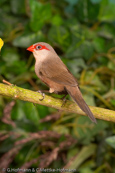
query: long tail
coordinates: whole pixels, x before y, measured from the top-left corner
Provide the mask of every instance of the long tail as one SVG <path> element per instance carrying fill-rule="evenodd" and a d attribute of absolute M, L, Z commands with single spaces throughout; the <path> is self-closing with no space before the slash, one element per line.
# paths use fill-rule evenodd
<path fill-rule="evenodd" d="M 75 87 L 66 86 L 66 89 L 68 93 L 78 105 L 88 116 L 91 120 L 92 122 L 96 123 L 96 120 L 94 116 L 93 115 L 93 114 L 84 100 L 80 91 L 78 87 L 77 86 Z"/>

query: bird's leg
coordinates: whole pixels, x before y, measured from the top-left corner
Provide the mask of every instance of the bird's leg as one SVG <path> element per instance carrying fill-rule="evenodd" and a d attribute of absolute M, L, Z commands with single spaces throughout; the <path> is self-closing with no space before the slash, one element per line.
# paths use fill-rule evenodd
<path fill-rule="evenodd" d="M 45 94 L 46 93 L 50 93 L 49 92 L 48 90 L 39 90 L 35 92 L 41 93 L 41 94 L 43 98 L 38 100 L 42 101 L 45 97 Z M 35 106 L 34 102 L 33 105 Z M 44 93 L 44 92 L 45 92 L 45 93 Z"/>
<path fill-rule="evenodd" d="M 40 100 L 40 101 L 44 100 L 45 97 L 45 93 L 49 93 L 49 91 L 47 90 L 39 90 L 37 91 L 39 94 L 40 92 L 43 98 L 38 100 Z"/>
<path fill-rule="evenodd" d="M 44 100 L 45 97 L 45 93 L 40 90 L 36 91 L 42 95 L 42 99 L 38 99 L 41 101 Z"/>
<path fill-rule="evenodd" d="M 42 94 L 42 97 L 44 98 L 38 100 L 42 101 L 45 97 L 45 93 L 53 93 L 54 91 L 53 87 L 52 89 L 51 87 L 49 91 L 47 90 L 38 90 L 37 92 Z"/>
<path fill-rule="evenodd" d="M 61 107 L 63 107 L 65 105 L 66 101 L 66 96 L 69 94 L 66 94 L 61 98 L 63 102 Z"/>

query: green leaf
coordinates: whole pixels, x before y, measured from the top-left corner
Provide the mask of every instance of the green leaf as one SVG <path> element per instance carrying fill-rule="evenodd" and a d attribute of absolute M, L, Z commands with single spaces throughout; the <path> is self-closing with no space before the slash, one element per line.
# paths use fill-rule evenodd
<path fill-rule="evenodd" d="M 39 115 L 36 107 L 31 103 L 26 102 L 25 104 L 24 102 L 24 106 L 23 109 L 28 120 L 29 119 L 30 120 L 37 125 L 39 124 Z"/>
<path fill-rule="evenodd" d="M 96 150 L 96 145 L 92 144 L 91 144 L 88 146 L 83 147 L 81 151 L 78 153 L 77 154 L 75 158 L 74 156 L 74 158 L 66 168 L 67 169 L 78 169 L 79 167 L 83 162 L 94 154 Z M 69 173 L 67 172 L 69 171 L 65 172 L 65 173 Z"/>
<path fill-rule="evenodd" d="M 31 29 L 36 32 L 37 31 L 41 29 L 45 23 L 46 22 L 50 19 L 51 19 L 51 6 L 48 2 L 48 4 L 43 4 L 34 0 L 30 0 L 31 17 L 30 24 Z"/>
<path fill-rule="evenodd" d="M 36 105 L 37 110 L 40 116 L 40 118 L 43 118 L 49 114 L 49 113 L 48 109 L 49 111 L 48 107 L 41 105 Z"/>
<path fill-rule="evenodd" d="M 32 131 L 36 131 L 38 129 L 39 125 L 38 127 L 39 121 L 39 117 L 38 112 L 32 103 L 31 103 L 20 101 L 17 100 L 15 105 L 12 110 L 11 115 L 12 119 L 16 121 L 15 122 L 18 128 L 16 129 L 15 129 L 16 131 L 19 127 L 21 130 L 21 131 L 25 131 L 23 132 L 30 131 L 28 132 Z M 36 128 L 37 126 L 37 129 Z"/>
<path fill-rule="evenodd" d="M 52 19 L 52 24 L 58 26 L 60 26 L 63 22 L 63 21 L 60 15 L 55 15 Z"/>
<path fill-rule="evenodd" d="M 100 4 L 100 9 L 98 19 L 102 21 L 111 21 L 115 19 L 115 2 L 114 1 L 106 0 L 102 0 Z"/>
<path fill-rule="evenodd" d="M 91 0 L 92 3 L 99 3 L 103 0 Z"/>
<path fill-rule="evenodd" d="M 69 134 L 69 129 L 63 125 L 57 125 L 53 127 L 52 130 L 61 134 Z"/>
<path fill-rule="evenodd" d="M 2 52 L 2 57 L 5 62 L 8 63 L 9 66 L 13 65 L 14 61 L 18 61 L 19 59 L 19 55 L 16 48 L 11 48 L 5 47 L 5 48 Z M 9 59 L 10 56 L 10 61 Z"/>
<path fill-rule="evenodd" d="M 115 32 L 114 25 L 111 23 L 105 23 L 104 25 L 99 28 L 99 32 L 98 33 L 99 35 L 100 36 L 106 39 L 106 41 L 110 39 L 112 40 L 114 38 Z M 101 37 L 98 37 L 98 39 L 99 38 Z M 111 46 L 110 43 L 109 45 Z M 105 44 L 105 46 L 106 46 L 106 45 Z M 111 47 L 110 46 L 110 48 L 111 48 Z"/>
<path fill-rule="evenodd" d="M 113 148 L 115 149 L 115 136 L 113 136 L 106 138 L 107 145 L 108 144 Z"/>
<path fill-rule="evenodd" d="M 85 22 L 89 22 L 89 21 L 91 22 L 92 20 L 93 24 L 95 20 L 96 21 L 98 16 L 99 10 L 99 3 L 93 3 L 89 0 L 79 0 L 78 5 L 77 3 L 76 17 L 77 15 L 79 20 Z"/>
<path fill-rule="evenodd" d="M 94 51 L 94 50 L 93 46 L 91 42 L 83 39 L 77 39 L 75 44 L 74 45 L 70 45 L 69 49 L 67 51 L 67 57 L 72 58 L 72 57 L 76 58 L 77 57 L 81 57 L 82 59 L 82 57 L 86 60 L 90 59 L 93 55 Z"/>
<path fill-rule="evenodd" d="M 70 36 L 69 31 L 65 28 L 67 27 L 59 26 L 55 26 L 51 27 L 51 28 L 49 32 L 48 37 L 50 41 L 55 43 L 59 45 L 59 46 L 62 50 L 66 50 L 67 48 L 70 44 Z"/>
<path fill-rule="evenodd" d="M 108 126 L 107 122 L 99 120 L 97 124 L 95 126 L 95 124 L 91 122 L 91 120 L 87 117 L 80 116 L 79 118 L 75 118 L 77 119 L 73 122 L 77 125 L 76 126 L 73 130 L 73 133 L 76 134 L 77 134 L 78 139 L 82 141 L 83 144 L 88 144 L 92 141 L 93 137 L 98 136 L 101 132 L 102 134 L 103 130 L 107 128 Z"/>
<path fill-rule="evenodd" d="M 111 61 L 109 61 L 107 65 L 108 68 L 114 71 L 115 67 L 115 64 Z"/>
<path fill-rule="evenodd" d="M 94 42 L 92 42 L 94 47 L 97 52 L 101 53 L 105 51 L 105 40 L 103 38 L 99 37 L 96 38 L 92 41 Z"/>
<path fill-rule="evenodd" d="M 12 0 L 11 1 L 11 9 L 14 14 L 25 14 L 26 10 L 25 12 L 25 4 L 26 4 L 24 0 L 18 0 L 20 1 Z"/>
<path fill-rule="evenodd" d="M 40 31 L 36 33 L 26 33 L 28 34 L 25 33 L 17 37 L 13 40 L 13 45 L 17 47 L 22 47 L 26 48 L 35 43 L 39 41 L 40 39 L 40 41 L 44 41 L 44 37 L 41 31 Z"/>
<path fill-rule="evenodd" d="M 26 62 L 23 60 L 20 61 L 20 54 L 18 54 L 18 52 L 16 48 L 11 47 L 7 47 L 5 46 L 2 52 L 2 59 L 4 60 L 5 64 L 5 66 L 1 67 L 0 70 L 2 73 L 5 73 L 5 77 L 9 79 L 14 79 L 14 75 L 18 75 L 26 71 L 27 70 L 26 67 Z"/>
<path fill-rule="evenodd" d="M 87 67 L 84 60 L 81 58 L 77 58 L 75 59 L 66 61 L 68 62 L 66 63 L 69 69 L 75 77 L 79 77 L 77 76 L 79 72 L 80 70 L 81 72 L 81 68 L 84 69 L 88 68 Z"/>
<path fill-rule="evenodd" d="M 113 106 L 115 106 L 115 99 L 111 99 L 111 101 L 110 101 Z M 115 90 L 114 93 L 112 94 L 115 94 Z"/>
<path fill-rule="evenodd" d="M 13 146 L 14 142 L 15 141 L 11 138 L 7 138 L 6 140 L 1 143 L 0 149 L 0 153 L 8 152 Z"/>
<path fill-rule="evenodd" d="M 84 99 L 88 105 L 92 106 L 96 106 L 94 95 L 90 93 L 87 93 L 86 95 L 86 93 L 83 95 Z"/>
<path fill-rule="evenodd" d="M 91 78 L 90 84 L 95 85 L 93 86 L 97 86 L 97 90 L 100 91 L 106 91 L 106 86 L 103 84 L 98 75 L 94 75 L 92 79 L 92 75 L 95 73 L 91 71 L 87 71 L 85 75 L 85 81 L 89 81 Z"/>
<path fill-rule="evenodd" d="M 93 168 L 95 167 L 95 163 L 93 159 L 88 159 L 90 160 L 85 161 L 85 163 L 84 163 L 80 166 L 79 171 L 81 173 L 86 173 L 86 172 L 90 173 L 94 173 L 94 169 Z"/>
<path fill-rule="evenodd" d="M 15 120 L 22 120 L 23 119 L 25 115 L 22 107 L 23 107 L 23 103 L 25 103 L 21 101 L 17 101 L 15 105 L 12 110 L 11 115 L 12 119 Z"/>
<path fill-rule="evenodd" d="M 111 3 L 115 4 L 115 1 L 114 0 L 110 0 Z"/>
<path fill-rule="evenodd" d="M 8 0 L 0 0 L 0 5 L 1 5 L 7 1 Z"/>
<path fill-rule="evenodd" d="M 82 51 L 82 56 L 87 60 L 92 57 L 94 50 L 94 49 L 91 42 L 87 41 L 85 41 L 80 47 L 81 53 Z"/>
<path fill-rule="evenodd" d="M 71 5 L 74 5 L 78 3 L 78 0 L 64 0 L 67 2 Z"/>

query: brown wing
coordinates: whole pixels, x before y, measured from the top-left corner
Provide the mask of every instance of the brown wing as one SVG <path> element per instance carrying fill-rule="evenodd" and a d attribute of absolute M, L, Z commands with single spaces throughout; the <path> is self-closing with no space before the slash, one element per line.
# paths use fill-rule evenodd
<path fill-rule="evenodd" d="M 48 78 L 57 83 L 65 85 L 74 86 L 78 85 L 78 84 L 74 77 L 69 71 L 65 65 L 57 55 L 56 57 L 52 58 L 54 57 L 50 58 L 52 57 L 46 59 L 42 64 L 42 67 L 40 71 L 41 71 L 43 75 L 44 75 Z"/>

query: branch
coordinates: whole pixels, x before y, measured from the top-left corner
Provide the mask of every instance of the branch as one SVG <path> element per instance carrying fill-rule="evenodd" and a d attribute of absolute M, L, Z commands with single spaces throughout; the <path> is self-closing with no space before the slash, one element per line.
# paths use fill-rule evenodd
<path fill-rule="evenodd" d="M 78 107 L 76 103 L 69 101 L 67 101 L 65 105 L 62 108 L 62 100 L 60 99 L 54 98 L 50 96 L 45 95 L 45 99 L 41 101 L 39 99 L 43 98 L 42 97 L 41 94 L 30 90 L 25 89 L 12 85 L 7 85 L 0 83 L 0 95 L 11 97 L 13 99 L 17 99 L 30 102 L 37 104 L 38 104 L 54 108 L 60 110 L 68 112 L 77 113 L 75 114 L 85 115 L 86 117 L 86 114 Z M 115 122 L 115 111 L 110 110 L 102 108 L 95 107 L 93 106 L 89 106 L 95 117 L 96 118 L 108 121 Z"/>

